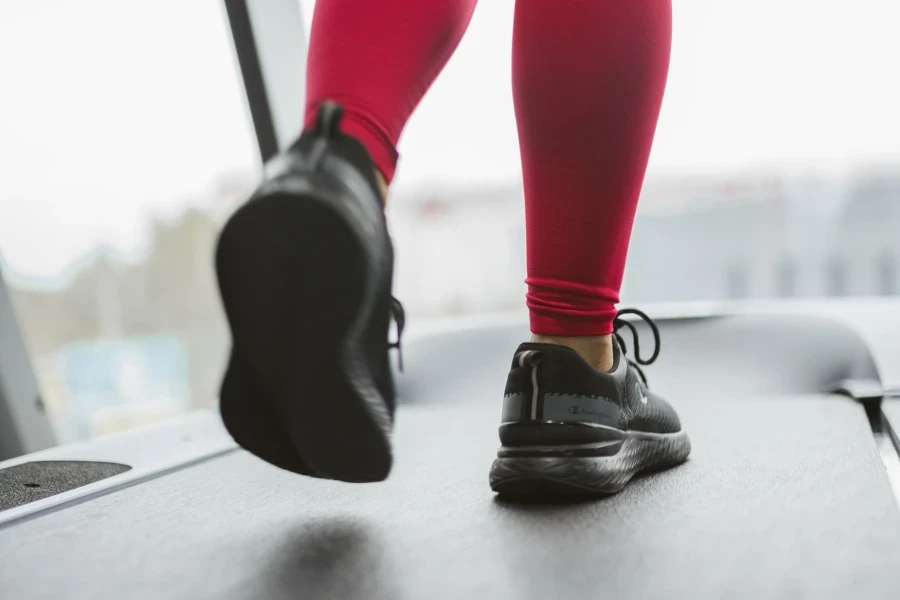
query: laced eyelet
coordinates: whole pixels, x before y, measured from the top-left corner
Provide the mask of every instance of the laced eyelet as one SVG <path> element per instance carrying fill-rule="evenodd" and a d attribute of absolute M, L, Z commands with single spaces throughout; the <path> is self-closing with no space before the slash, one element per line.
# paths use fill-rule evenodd
<path fill-rule="evenodd" d="M 660 351 L 660 337 L 658 327 L 652 319 L 640 310 L 634 309 L 622 309 L 618 313 L 613 323 L 614 333 L 624 356 L 626 352 L 623 336 L 618 331 L 624 327 L 627 328 L 632 332 L 634 351 L 634 360 L 627 358 L 628 362 L 638 373 L 645 386 L 648 386 L 647 378 L 639 365 L 650 365 L 657 359 Z M 635 315 L 647 323 L 650 328 L 654 338 L 655 348 L 651 356 L 647 359 L 643 359 L 640 354 L 639 338 L 635 325 L 621 317 L 630 314 Z"/>

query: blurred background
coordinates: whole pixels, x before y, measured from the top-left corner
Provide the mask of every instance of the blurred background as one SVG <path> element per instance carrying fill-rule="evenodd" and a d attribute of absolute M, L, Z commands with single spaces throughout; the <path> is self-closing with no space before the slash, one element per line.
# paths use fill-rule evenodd
<path fill-rule="evenodd" d="M 229 340 L 211 269 L 215 238 L 226 217 L 252 192 L 262 169 L 221 0 L 32 0 L 0 3 L 0 262 L 60 443 L 151 424 L 186 411 L 214 406 Z M 893 76 L 900 51 L 900 4 L 892 0 L 756 0 L 674 0 L 675 30 L 669 85 L 634 233 L 623 292 L 623 304 L 709 300 L 900 295 L 900 82 Z M 410 122 L 400 144 L 401 161 L 389 211 L 398 256 L 396 289 L 414 324 L 452 315 L 523 312 L 525 267 L 522 195 L 509 72 L 513 0 L 483 0 L 457 53 Z M 300 0 L 308 30 L 314 1 Z"/>

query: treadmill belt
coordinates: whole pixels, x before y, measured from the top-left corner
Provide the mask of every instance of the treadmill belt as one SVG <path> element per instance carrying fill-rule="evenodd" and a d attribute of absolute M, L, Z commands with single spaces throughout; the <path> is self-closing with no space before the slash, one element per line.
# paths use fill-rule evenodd
<path fill-rule="evenodd" d="M 296 477 L 238 451 L 61 511 L 0 530 L 0 547 L 5 548 L 0 575 L 6 598 L 73 598 L 471 598 L 585 598 L 589 597 L 792 598 L 895 598 L 900 581 L 900 517 L 861 407 L 840 397 L 809 395 L 761 399 L 753 403 L 685 399 L 678 405 L 693 437 L 694 453 L 686 465 L 636 480 L 620 494 L 604 500 L 554 505 L 513 505 L 496 500 L 487 485 L 487 471 L 496 449 L 497 406 L 406 407 L 398 417 L 396 471 L 384 484 L 354 485 Z"/>
<path fill-rule="evenodd" d="M 896 598 L 900 589 L 900 512 L 863 406 L 848 397 L 824 393 L 837 381 L 875 377 L 871 356 L 854 332 L 829 320 L 795 316 L 664 320 L 662 359 L 647 371 L 651 386 L 674 403 L 691 438 L 694 451 L 686 465 L 637 479 L 616 497 L 565 504 L 511 504 L 498 500 L 488 488 L 488 469 L 495 455 L 503 382 L 512 350 L 525 333 L 521 326 L 476 330 L 459 329 L 413 341 L 400 389 L 402 400 L 395 436 L 396 469 L 385 483 L 356 485 L 300 477 L 268 465 L 242 451 L 231 451 L 0 529 L 0 598 L 145 599 L 447 598 L 534 599 L 565 598 Z M 641 347 L 652 342 L 644 328 Z"/>

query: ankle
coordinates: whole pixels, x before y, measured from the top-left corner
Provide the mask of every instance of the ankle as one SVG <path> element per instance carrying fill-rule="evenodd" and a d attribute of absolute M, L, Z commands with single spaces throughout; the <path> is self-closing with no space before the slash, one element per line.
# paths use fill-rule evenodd
<path fill-rule="evenodd" d="M 531 342 L 562 345 L 573 349 L 589 363 L 600 371 L 607 371 L 612 368 L 614 359 L 611 335 L 595 336 L 550 336 L 533 334 Z"/>

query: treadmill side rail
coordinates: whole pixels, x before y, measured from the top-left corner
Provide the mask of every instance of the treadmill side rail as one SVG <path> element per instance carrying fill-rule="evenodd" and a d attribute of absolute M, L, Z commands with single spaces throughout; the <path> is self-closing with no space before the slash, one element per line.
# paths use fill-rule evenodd
<path fill-rule="evenodd" d="M 37 461 L 87 461 L 125 465 L 131 469 L 82 486 L 0 512 L 0 529 L 13 523 L 110 493 L 204 461 L 232 451 L 237 447 L 225 429 L 216 411 L 200 411 L 156 426 L 143 428 L 48 450 L 0 463 L 0 470 Z"/>

